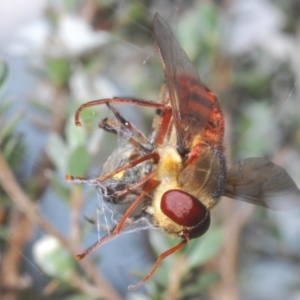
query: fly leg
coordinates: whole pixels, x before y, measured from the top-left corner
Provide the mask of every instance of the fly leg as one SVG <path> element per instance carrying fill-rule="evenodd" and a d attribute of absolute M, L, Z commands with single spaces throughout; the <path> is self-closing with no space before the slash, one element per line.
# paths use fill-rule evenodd
<path fill-rule="evenodd" d="M 132 123 L 128 121 L 111 105 L 108 102 L 107 105 L 110 110 L 114 115 L 117 121 L 107 118 L 106 118 L 99 123 L 99 127 L 106 131 L 117 135 L 122 138 L 126 140 L 130 143 L 137 148 L 142 149 L 147 153 L 152 151 L 153 147 L 151 143 L 140 130 L 137 129 Z"/>
<path fill-rule="evenodd" d="M 76 126 L 82 126 L 81 121 L 80 123 L 79 118 L 81 111 L 88 107 L 91 107 L 106 104 L 121 104 L 125 105 L 125 104 L 138 106 L 149 107 L 159 109 L 164 109 L 168 106 L 166 104 L 160 103 L 153 101 L 134 98 L 114 97 L 113 98 L 109 98 L 91 101 L 84 104 L 80 106 L 77 110 L 75 114 L 75 122 Z"/>
<path fill-rule="evenodd" d="M 145 283 L 148 279 L 152 277 L 154 273 L 157 269 L 161 263 L 163 259 L 164 259 L 180 249 L 185 245 L 187 244 L 187 240 L 184 240 L 180 242 L 180 243 L 166 251 L 160 254 L 156 262 L 153 267 L 150 271 L 140 282 L 135 285 L 129 285 L 128 288 L 130 290 L 135 290 Z"/>
<path fill-rule="evenodd" d="M 136 138 L 137 138 L 142 145 L 147 145 L 147 148 L 152 148 L 149 141 L 143 133 L 138 129 L 130 122 L 125 119 L 110 103 L 107 103 L 108 108 L 109 108 L 123 128 L 125 129 L 130 133 Z"/>
<path fill-rule="evenodd" d="M 84 177 L 75 176 L 71 175 L 66 175 L 66 180 L 69 181 L 76 181 L 81 183 L 85 183 L 97 185 L 97 183 L 99 183 L 103 182 L 117 174 L 135 166 L 145 161 L 152 159 L 154 160 L 154 163 L 158 163 L 159 159 L 159 154 L 155 152 L 153 152 L 137 159 L 124 166 L 117 169 L 116 169 L 108 174 L 105 175 L 94 179 L 88 179 Z"/>
<path fill-rule="evenodd" d="M 132 203 L 126 211 L 112 233 L 107 236 L 93 245 L 84 252 L 78 255 L 77 256 L 77 260 L 81 260 L 102 245 L 115 237 L 120 233 L 122 229 L 126 224 L 127 219 L 137 207 L 142 200 L 147 195 L 156 187 L 160 184 L 160 182 L 154 179 L 149 179 L 149 180 L 146 184 L 144 189 L 141 193 Z M 154 176 L 156 172 L 153 172 L 152 176 Z"/>

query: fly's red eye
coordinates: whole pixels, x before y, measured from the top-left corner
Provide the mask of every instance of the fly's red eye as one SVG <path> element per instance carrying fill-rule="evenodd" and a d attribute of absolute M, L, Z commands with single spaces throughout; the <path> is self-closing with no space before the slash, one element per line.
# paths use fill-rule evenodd
<path fill-rule="evenodd" d="M 172 220 L 178 224 L 187 227 L 187 231 L 189 234 L 189 238 L 194 238 L 199 236 L 205 233 L 209 227 L 210 223 L 210 215 L 207 209 L 198 199 L 191 195 L 181 190 L 177 190 L 173 189 L 175 190 L 170 190 L 164 193 L 161 200 L 161 209 L 164 214 Z"/>

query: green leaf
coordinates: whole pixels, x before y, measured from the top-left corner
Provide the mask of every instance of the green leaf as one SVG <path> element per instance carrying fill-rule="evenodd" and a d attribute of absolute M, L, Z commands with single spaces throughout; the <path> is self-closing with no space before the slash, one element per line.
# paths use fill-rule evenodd
<path fill-rule="evenodd" d="M 49 103 L 45 103 L 38 98 L 34 98 L 30 99 L 30 104 L 33 109 L 35 109 L 39 111 L 39 113 L 43 113 L 50 114 L 52 112 L 53 108 L 54 107 L 51 107 Z"/>
<path fill-rule="evenodd" d="M 80 146 L 84 146 L 86 142 L 87 138 L 86 130 L 84 128 L 75 126 L 74 118 L 72 115 L 72 117 L 68 119 L 68 121 L 66 125 L 66 135 L 67 143 L 71 149 L 75 149 Z"/>
<path fill-rule="evenodd" d="M 18 113 L 13 117 L 8 120 L 5 125 L 6 126 L 2 126 L 2 128 L 0 132 L 0 143 L 4 141 L 3 140 L 13 133 L 13 131 L 16 127 L 19 122 L 23 116 L 25 114 L 21 113 Z"/>
<path fill-rule="evenodd" d="M 166 249 L 170 248 L 170 239 L 167 238 L 165 234 L 160 231 L 156 230 L 153 230 L 149 231 L 149 236 L 150 242 L 154 249 L 157 254 L 158 255 L 163 252 L 167 250 Z"/>
<path fill-rule="evenodd" d="M 7 142 L 3 145 L 3 149 L 2 150 L 3 154 L 7 161 L 8 160 L 13 160 L 15 164 L 16 163 L 20 163 L 22 156 L 22 154 L 21 156 L 23 150 L 20 144 L 20 137 L 18 136 L 11 136 Z"/>
<path fill-rule="evenodd" d="M 68 297 L 64 297 L 65 300 L 97 300 L 97 298 L 95 298 L 82 294 L 76 294 L 78 295 L 73 295 Z"/>
<path fill-rule="evenodd" d="M 128 16 L 130 19 L 131 20 L 135 21 L 140 20 L 140 19 L 143 15 L 145 11 L 144 9 L 144 5 L 143 4 L 138 2 L 133 2 L 131 6 L 129 6 Z"/>
<path fill-rule="evenodd" d="M 46 236 L 36 242 L 33 248 L 33 255 L 35 260 L 41 269 L 48 275 L 59 279 L 64 281 L 68 281 L 76 271 L 76 264 L 74 258 L 69 251 L 66 250 L 57 239 L 51 236 Z"/>
<path fill-rule="evenodd" d="M 80 121 L 81 121 L 84 128 L 88 131 L 93 131 L 98 129 L 99 130 L 98 124 L 101 119 L 100 114 L 102 112 L 106 110 L 106 108 L 104 105 L 100 105 L 98 106 L 87 108 L 81 111 L 80 116 Z"/>
<path fill-rule="evenodd" d="M 3 95 L 7 85 L 7 80 L 8 68 L 6 63 L 0 59 L 0 98 Z"/>
<path fill-rule="evenodd" d="M 207 273 L 203 273 L 200 277 L 197 283 L 198 288 L 198 292 L 199 291 L 205 290 L 213 284 L 217 282 L 220 278 L 220 276 L 218 273 L 214 272 L 211 272 Z"/>
<path fill-rule="evenodd" d="M 68 201 L 70 197 L 70 190 L 66 187 L 62 181 L 57 178 L 57 176 L 52 176 L 51 179 L 51 183 L 53 186 L 55 190 L 55 191 L 61 199 Z"/>
<path fill-rule="evenodd" d="M 0 115 L 4 115 L 11 106 L 13 103 L 12 99 L 5 99 L 3 102 L 1 99 L 0 106 Z"/>
<path fill-rule="evenodd" d="M 210 273 L 202 273 L 199 277 L 197 281 L 192 284 L 187 285 L 183 288 L 182 292 L 182 296 L 187 297 L 195 295 L 199 295 L 200 292 L 203 291 L 207 290 L 210 286 L 218 281 L 220 277 L 218 273 L 212 272 L 208 272 Z"/>
<path fill-rule="evenodd" d="M 240 88 L 244 89 L 248 92 L 253 96 L 257 96 L 261 90 L 266 88 L 269 84 L 270 79 L 270 75 L 268 74 L 262 74 L 254 70 L 249 71 L 236 73 L 239 74 L 233 78 L 234 81 L 236 86 Z"/>
<path fill-rule="evenodd" d="M 189 266 L 189 268 L 193 268 L 203 264 L 207 262 L 208 261 L 220 251 L 222 244 L 222 232 L 220 228 L 213 228 L 213 227 L 208 231 L 209 232 L 202 237 L 201 237 L 199 241 L 196 242 L 190 250 L 188 255 L 187 256 L 187 262 Z"/>
<path fill-rule="evenodd" d="M 91 160 L 89 155 L 85 147 L 81 146 L 74 150 L 70 156 L 68 162 L 68 173 L 69 173 L 76 176 L 84 176 L 86 173 L 89 167 Z"/>
<path fill-rule="evenodd" d="M 10 228 L 4 226 L 0 226 L 0 240 L 5 240 L 3 241 L 7 240 L 8 237 L 11 231 L 10 232 Z"/>
<path fill-rule="evenodd" d="M 212 4 L 208 3 L 201 6 L 201 7 L 199 19 L 203 21 L 201 22 L 206 25 L 206 31 L 211 31 L 216 29 L 217 27 L 218 22 L 219 18 L 218 13 L 217 6 L 216 6 Z"/>
<path fill-rule="evenodd" d="M 65 174 L 67 173 L 67 162 L 68 152 L 65 144 L 61 137 L 56 133 L 51 133 L 48 140 L 46 150 L 47 154 L 56 167 L 59 171 Z"/>
<path fill-rule="evenodd" d="M 63 58 L 58 58 L 56 59 L 49 59 L 46 63 L 47 70 L 47 74 L 49 78 L 56 86 L 60 87 L 64 86 L 67 82 L 71 74 L 70 66 L 70 62 L 67 60 Z"/>
<path fill-rule="evenodd" d="M 64 2 L 68 11 L 76 10 L 78 4 L 78 0 L 64 0 Z"/>
<path fill-rule="evenodd" d="M 151 300 L 151 299 L 153 300 L 153 298 L 149 298 L 151 297 L 145 295 L 141 293 L 136 292 L 134 293 L 129 293 L 126 298 L 126 300 Z"/>

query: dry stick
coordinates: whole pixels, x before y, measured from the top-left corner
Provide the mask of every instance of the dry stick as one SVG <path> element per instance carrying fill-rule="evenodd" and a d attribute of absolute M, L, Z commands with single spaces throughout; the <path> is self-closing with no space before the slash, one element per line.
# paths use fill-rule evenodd
<path fill-rule="evenodd" d="M 255 206 L 250 204 L 240 202 L 238 208 L 234 204 L 235 200 L 227 198 L 226 201 L 223 201 L 225 217 L 224 228 L 224 243 L 222 251 L 219 258 L 219 267 L 221 278 L 220 282 L 212 293 L 214 299 L 221 300 L 236 300 L 240 299 L 237 284 L 237 265 L 240 237 L 245 225 L 255 209 Z M 285 148 L 274 157 L 274 161 L 279 161 L 283 154 L 286 155 L 289 153 L 289 149 Z"/>
<path fill-rule="evenodd" d="M 254 205 L 244 203 L 240 203 L 238 208 L 234 207 L 233 203 L 229 203 L 235 201 L 231 199 L 227 199 L 226 204 L 230 206 L 231 208 L 226 215 L 226 220 L 224 226 L 224 243 L 222 251 L 220 258 L 219 264 L 221 279 L 218 292 L 216 299 L 221 300 L 235 300 L 240 299 L 237 286 L 237 264 L 240 236 L 245 224 L 251 215 L 254 209 Z"/>
<path fill-rule="evenodd" d="M 29 221 L 19 209 L 15 208 L 11 210 L 9 218 L 9 228 L 8 241 L 3 254 L 1 267 L 0 272 L 1 283 L 0 292 L 2 300 L 14 300 L 19 299 L 19 293 L 23 290 L 27 288 L 31 285 L 31 281 L 29 276 L 21 276 L 19 273 L 21 258 L 20 252 L 28 237 L 31 230 L 31 225 Z"/>
<path fill-rule="evenodd" d="M 237 211 L 232 199 L 224 199 L 221 204 L 221 208 L 225 216 L 223 242 L 224 240 L 222 251 L 219 257 L 218 263 L 221 279 L 215 291 L 215 299 L 226 300 L 235 300 L 239 299 L 239 295 L 237 285 L 237 275 L 236 273 L 239 243 L 239 238 L 243 225 L 249 217 L 247 213 L 239 215 L 238 213 L 240 210 Z M 225 119 L 227 123 L 227 133 L 225 137 L 227 147 L 227 151 L 231 154 L 232 132 L 232 117 L 230 112 L 225 113 Z M 229 154 L 228 163 L 230 166 L 232 163 L 231 155 Z M 245 206 L 245 213 L 247 208 L 252 206 Z"/>
<path fill-rule="evenodd" d="M 17 208 L 13 207 L 10 214 L 9 227 L 12 232 L 7 238 L 7 246 L 4 252 L 0 272 L 0 278 L 4 278 L 1 283 L 3 290 L 7 289 L 10 291 L 3 295 L 2 296 L 3 300 L 13 300 L 19 297 L 21 290 L 26 288 L 29 283 L 27 279 L 19 274 L 22 252 L 20 249 L 23 249 L 24 245 L 27 241 L 32 231 L 32 224 L 28 218 Z M 34 177 L 34 181 L 36 184 L 36 188 L 33 192 L 33 200 L 38 199 L 48 185 L 49 180 L 44 171 L 46 169 L 52 169 L 54 166 L 43 151 L 39 164 L 39 168 Z M 53 121 L 51 123 L 51 129 L 58 132 L 62 132 L 64 125 L 65 119 L 62 114 L 57 114 L 55 110 L 59 107 L 58 111 L 64 111 L 63 107 L 60 107 L 67 101 L 61 101 L 63 90 L 57 90 L 57 97 L 54 97 L 54 108 L 52 114 Z M 18 217 L 14 217 L 16 214 Z"/>
<path fill-rule="evenodd" d="M 66 91 L 62 88 L 55 88 L 55 96 L 53 97 L 54 101 L 51 107 L 52 108 L 51 113 L 51 120 L 50 124 L 47 129 L 50 132 L 55 132 L 59 134 L 59 135 L 63 135 L 66 120 L 64 112 L 68 103 L 69 98 L 67 96 Z M 49 177 L 45 171 L 46 170 L 53 170 L 54 166 L 46 153 L 45 148 L 41 153 L 37 161 L 36 166 L 37 166 L 34 172 L 34 181 L 37 187 L 34 191 L 33 195 L 34 199 L 33 200 L 39 199 L 45 191 L 49 184 Z"/>
<path fill-rule="evenodd" d="M 82 206 L 81 192 L 82 190 L 81 186 L 76 185 L 72 190 L 71 197 L 70 195 L 71 211 L 70 242 L 75 245 L 80 243 L 80 234 L 79 225 L 80 221 L 79 219 Z M 96 287 L 92 285 L 84 283 L 81 278 L 78 274 L 73 274 L 71 279 L 69 281 L 70 284 L 76 288 L 74 289 L 79 289 L 86 294 L 91 296 L 96 297 L 100 294 L 99 293 Z M 50 296 L 57 288 L 59 284 L 58 284 L 57 280 L 53 279 L 45 288 L 43 291 L 43 296 Z"/>
<path fill-rule="evenodd" d="M 77 273 L 71 275 L 68 281 L 69 284 L 77 290 L 78 290 L 84 294 L 97 299 L 99 298 L 104 299 L 99 294 L 99 290 L 97 289 L 99 288 L 94 285 L 89 284 L 87 281 L 83 280 L 82 279 Z M 60 285 L 60 282 L 54 279 L 50 281 L 48 285 L 43 289 L 42 296 L 47 297 L 51 297 L 51 296 L 57 289 Z"/>
<path fill-rule="evenodd" d="M 73 244 L 79 244 L 80 238 L 80 212 L 82 208 L 82 187 L 77 185 L 76 184 L 72 190 L 72 191 L 70 199 L 71 199 L 71 229 L 70 238 Z"/>
<path fill-rule="evenodd" d="M 1 152 L 0 153 L 0 183 L 3 188 L 10 197 L 11 199 L 19 208 L 29 218 L 33 224 L 36 224 L 48 233 L 55 237 L 75 256 L 80 252 L 80 248 L 72 244 L 55 228 L 42 217 L 39 211 L 37 206 L 32 202 L 18 184 L 12 172 L 6 162 Z M 93 265 L 87 259 L 81 262 L 82 267 L 86 273 L 94 282 L 98 290 L 98 297 L 105 299 L 117 300 L 121 300 L 121 297 L 111 286 L 97 271 Z M 87 284 L 82 278 L 83 285 Z"/>
<path fill-rule="evenodd" d="M 186 258 L 184 254 L 180 254 L 182 255 L 177 255 L 177 257 L 175 257 L 175 262 L 169 273 L 170 275 L 168 285 L 165 294 L 164 299 L 167 300 L 176 300 L 181 298 L 182 297 L 181 292 L 181 281 L 183 277 L 187 270 L 187 265 Z"/>
<path fill-rule="evenodd" d="M 239 245 L 240 236 L 244 226 L 252 213 L 255 206 L 243 203 L 239 203 L 239 207 L 234 206 L 234 200 L 228 198 L 221 200 L 221 210 L 225 217 L 223 226 L 224 230 L 224 240 L 223 247 L 220 254 L 216 259 L 221 278 L 220 282 L 210 289 L 210 294 L 212 299 L 223 300 L 239 300 L 239 294 L 237 284 L 237 264 Z M 231 127 L 231 114 L 225 112 L 225 116 L 227 132 L 225 137 L 227 148 L 227 153 L 231 153 L 231 134 L 232 136 Z M 231 166 L 231 157 L 229 156 L 228 162 Z"/>

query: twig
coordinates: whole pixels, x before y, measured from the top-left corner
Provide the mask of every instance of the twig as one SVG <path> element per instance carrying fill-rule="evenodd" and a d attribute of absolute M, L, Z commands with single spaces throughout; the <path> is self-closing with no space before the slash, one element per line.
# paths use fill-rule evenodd
<path fill-rule="evenodd" d="M 241 202 L 238 208 L 232 206 L 232 210 L 228 212 L 224 226 L 224 243 L 223 247 L 222 252 L 219 259 L 219 268 L 221 277 L 221 281 L 218 286 L 219 286 L 216 298 L 214 299 L 227 300 L 236 300 L 240 299 L 238 290 L 237 285 L 237 264 L 240 236 L 244 226 L 252 213 L 254 209 L 254 205 L 245 204 Z M 227 199 L 226 204 L 229 205 L 228 201 L 232 202 L 235 201 L 231 199 Z"/>
<path fill-rule="evenodd" d="M 169 273 L 170 273 L 170 277 L 168 285 L 166 290 L 164 299 L 167 300 L 175 300 L 180 298 L 181 297 L 180 290 L 180 283 L 183 276 L 186 271 L 186 258 L 182 255 L 181 255 L 176 259 L 173 269 L 172 267 Z"/>
<path fill-rule="evenodd" d="M 20 276 L 19 272 L 21 259 L 20 250 L 18 249 L 23 249 L 23 246 L 27 240 L 30 234 L 31 230 L 31 224 L 27 218 L 17 208 L 13 208 L 10 213 L 9 220 L 9 233 L 7 239 L 7 243 L 5 251 L 2 257 L 2 261 L 0 270 L 1 286 L 1 300 L 15 300 L 19 298 L 19 293 L 30 286 L 31 282 L 30 278 L 27 276 Z"/>
<path fill-rule="evenodd" d="M 62 136 L 65 125 L 66 120 L 65 119 L 65 114 L 63 113 L 66 109 L 68 97 L 66 96 L 66 92 L 64 88 L 56 88 L 55 95 L 52 106 L 50 127 L 47 129 L 51 132 L 56 132 Z M 42 150 L 39 158 L 36 164 L 37 167 L 34 171 L 34 181 L 36 184 L 36 189 L 33 194 L 34 200 L 39 199 L 40 197 L 48 186 L 49 182 L 49 178 L 46 174 L 45 170 L 50 170 L 54 169 L 54 165 L 47 155 L 45 151 L 46 150 Z"/>
<path fill-rule="evenodd" d="M 239 246 L 240 236 L 245 224 L 254 210 L 254 205 L 245 204 L 241 202 L 237 207 L 232 199 L 226 198 L 227 199 L 222 199 L 220 208 L 224 217 L 224 233 L 223 235 L 224 241 L 222 250 L 220 254 L 216 259 L 216 265 L 222 279 L 215 285 L 209 291 L 212 299 L 223 300 L 239 300 L 239 295 L 237 283 L 237 263 Z M 226 128 L 228 129 L 225 137 L 227 148 L 227 152 L 231 154 L 232 134 L 231 128 L 232 118 L 230 113 L 225 111 Z M 228 155 L 228 163 L 230 166 L 232 162 L 231 155 Z"/>
<path fill-rule="evenodd" d="M 18 184 L 14 177 L 1 152 L 0 153 L 0 183 L 5 191 L 9 195 L 11 199 L 28 218 L 34 224 L 36 224 L 44 230 L 58 239 L 74 256 L 81 252 L 79 248 L 71 243 L 55 228 L 43 218 L 39 211 L 37 206 L 32 202 Z M 99 297 L 105 299 L 118 300 L 122 298 L 101 275 L 97 271 L 93 265 L 87 260 L 84 260 L 80 263 L 82 267 L 88 276 L 92 279 L 95 284 L 97 288 L 99 293 Z"/>
<path fill-rule="evenodd" d="M 71 203 L 71 229 L 70 238 L 72 242 L 72 243 L 77 244 L 79 243 L 80 232 L 79 228 L 80 220 L 80 213 L 82 206 L 82 202 L 83 204 L 81 197 L 82 193 L 82 189 L 81 186 L 75 185 L 73 189 L 70 197 Z"/>
<path fill-rule="evenodd" d="M 88 295 L 94 298 L 99 298 L 99 292 L 98 288 L 94 285 L 91 284 L 84 280 L 77 274 L 73 274 L 69 280 L 68 283 L 73 287 L 81 292 L 86 295 Z M 59 280 L 53 279 L 46 287 L 43 291 L 42 295 L 46 297 L 50 297 L 57 289 L 60 285 L 60 284 Z"/>

